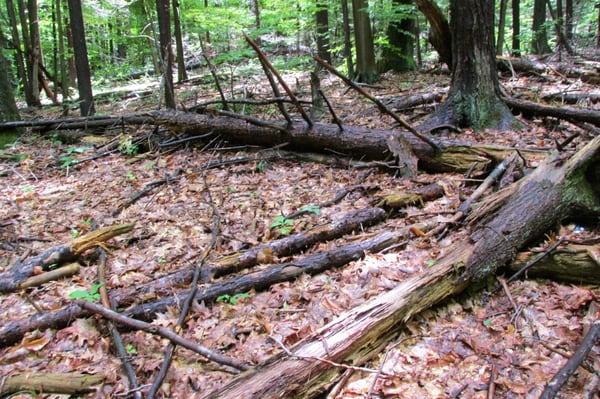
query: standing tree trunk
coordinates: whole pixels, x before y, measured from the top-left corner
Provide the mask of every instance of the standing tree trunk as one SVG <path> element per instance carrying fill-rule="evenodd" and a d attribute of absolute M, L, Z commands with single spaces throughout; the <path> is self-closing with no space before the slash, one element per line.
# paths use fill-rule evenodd
<path fill-rule="evenodd" d="M 180 14 L 179 9 L 179 0 L 173 0 L 173 16 L 174 26 L 176 45 L 177 61 L 178 69 L 178 81 L 180 82 L 188 79 L 185 64 L 182 35 Z"/>
<path fill-rule="evenodd" d="M 415 15 L 415 28 L 414 32 L 415 38 L 416 56 L 417 62 L 417 67 L 420 69 L 422 66 L 422 55 L 420 37 L 421 36 L 420 23 L 418 15 L 419 14 Z"/>
<path fill-rule="evenodd" d="M 498 29 L 496 49 L 496 55 L 501 56 L 503 52 L 505 32 L 505 25 L 507 8 L 507 4 L 508 0 L 500 0 L 500 8 L 498 24 Z"/>
<path fill-rule="evenodd" d="M 438 109 L 429 122 L 438 124 L 449 123 L 462 127 L 472 127 L 476 129 L 492 128 L 505 129 L 511 128 L 515 122 L 514 117 L 499 96 L 499 86 L 494 48 L 494 32 L 493 28 L 494 14 L 494 0 L 451 0 L 450 5 L 451 27 L 452 37 L 461 39 L 452 41 L 452 50 L 453 58 L 451 87 L 446 102 Z"/>
<path fill-rule="evenodd" d="M 40 77 L 41 53 L 39 25 L 37 0 L 27 0 L 27 6 L 29 21 L 29 30 L 30 46 L 31 69 L 29 78 L 35 103 L 41 104 L 39 96 L 40 94 L 40 84 L 41 82 Z"/>
<path fill-rule="evenodd" d="M 566 0 L 565 3 L 565 33 L 567 41 L 572 42 L 573 38 L 573 0 Z"/>
<path fill-rule="evenodd" d="M 368 0 L 352 0 L 354 27 L 355 40 L 357 64 L 355 79 L 360 82 L 371 83 L 377 79 L 377 73 L 374 49 L 373 37 L 368 9 Z"/>
<path fill-rule="evenodd" d="M 1 51 L 0 52 L 0 119 L 4 121 L 16 120 L 20 120 L 18 109 L 15 101 L 12 80 L 10 74 L 10 64 Z M 4 37 L 4 33 L 0 31 L 0 47 L 5 49 Z M 14 13 L 14 7 L 13 9 L 13 15 Z"/>
<path fill-rule="evenodd" d="M 349 15 L 348 0 L 341 0 L 342 17 L 343 21 L 344 45 L 344 57 L 346 61 L 347 71 L 348 76 L 355 76 L 354 67 L 352 55 L 351 32 L 350 26 Z"/>
<path fill-rule="evenodd" d="M 64 41 L 64 28 L 62 16 L 62 0 L 56 0 L 57 32 L 58 30 L 58 52 L 60 75 L 60 82 L 62 94 L 63 102 L 67 98 L 69 98 L 69 86 L 67 74 L 66 56 L 65 52 Z"/>
<path fill-rule="evenodd" d="M 331 64 L 329 29 L 329 18 L 328 14 L 327 3 L 322 0 L 317 0 L 316 5 L 316 10 L 315 14 L 316 20 L 316 39 L 318 56 Z"/>
<path fill-rule="evenodd" d="M 532 26 L 533 36 L 531 46 L 533 54 L 543 54 L 550 53 L 551 50 L 548 44 L 547 32 L 545 24 L 546 20 L 546 0 L 534 0 L 533 24 Z"/>
<path fill-rule="evenodd" d="M 453 56 L 452 51 L 450 26 L 443 12 L 435 2 L 431 0 L 415 0 L 417 7 L 426 18 L 431 26 L 429 37 L 429 41 L 438 53 L 441 61 L 451 67 Z"/>
<path fill-rule="evenodd" d="M 400 18 L 390 22 L 387 31 L 389 46 L 384 48 L 383 54 L 382 67 L 382 71 L 391 70 L 402 72 L 410 71 L 415 69 L 414 52 L 414 43 L 415 19 L 412 10 L 413 0 L 394 0 L 394 4 L 398 7 Z"/>
<path fill-rule="evenodd" d="M 163 73 L 163 87 L 165 106 L 170 109 L 176 109 L 172 73 L 172 62 L 171 39 L 170 28 L 169 5 L 169 0 L 156 0 L 157 14 L 158 18 L 160 51 L 162 69 Z"/>
<path fill-rule="evenodd" d="M 16 49 L 15 58 L 18 74 L 23 86 L 23 91 L 27 105 L 29 106 L 33 105 L 34 99 L 32 95 L 23 55 L 20 38 L 18 30 L 18 25 L 13 0 L 6 0 L 6 6 L 10 24 L 11 26 L 11 36 L 15 49 Z"/>
<path fill-rule="evenodd" d="M 78 90 L 79 94 L 80 110 L 82 116 L 88 116 L 93 115 L 95 111 L 91 80 L 91 76 L 88 58 L 84 22 L 82 13 L 81 0 L 68 0 L 70 26 L 73 38 L 73 49 L 76 67 L 77 81 Z"/>
<path fill-rule="evenodd" d="M 518 57 L 521 55 L 520 46 L 520 0 L 512 0 L 512 29 L 513 27 L 512 36 L 512 54 L 514 57 Z"/>
<path fill-rule="evenodd" d="M 207 30 L 206 30 L 206 41 L 209 45 L 211 42 L 210 32 Z M 208 2 L 208 0 L 204 0 L 204 6 L 205 10 L 207 10 L 209 5 Z"/>
<path fill-rule="evenodd" d="M 260 7 L 259 0 L 250 0 L 250 5 L 251 11 L 255 18 L 255 30 L 257 31 L 256 42 L 256 43 L 260 45 L 261 43 L 260 37 L 261 35 L 260 29 L 261 27 L 261 22 Z"/>
<path fill-rule="evenodd" d="M 66 54 L 68 77 L 68 83 L 69 87 L 76 87 L 77 75 L 76 69 L 74 52 L 72 50 L 74 49 L 73 42 L 73 35 L 71 29 L 69 18 L 65 15 L 64 25 L 66 30 L 67 46 L 68 49 L 72 49 Z M 67 5 L 68 8 L 68 2 Z"/>

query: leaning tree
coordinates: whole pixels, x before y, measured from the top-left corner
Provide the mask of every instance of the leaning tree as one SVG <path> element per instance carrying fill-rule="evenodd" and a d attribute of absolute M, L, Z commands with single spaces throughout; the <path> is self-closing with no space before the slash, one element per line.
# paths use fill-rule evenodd
<path fill-rule="evenodd" d="M 498 79 L 494 46 L 494 0 L 451 0 L 450 5 L 450 27 L 452 39 L 452 78 L 448 98 L 431 118 L 428 123 L 433 125 L 449 123 L 462 127 L 507 129 L 514 126 L 516 121 L 508 108 L 500 97 L 500 88 Z"/>

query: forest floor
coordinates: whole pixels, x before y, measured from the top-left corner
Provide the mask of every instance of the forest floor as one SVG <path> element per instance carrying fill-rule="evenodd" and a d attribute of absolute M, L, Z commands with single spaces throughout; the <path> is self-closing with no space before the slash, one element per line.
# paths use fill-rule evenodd
<path fill-rule="evenodd" d="M 9 267 L 20 257 L 64 242 L 91 231 L 93 223 L 102 226 L 135 221 L 134 232 L 110 241 L 108 260 L 108 289 L 138 285 L 197 262 L 211 241 L 211 206 L 203 196 L 206 183 L 220 216 L 219 242 L 210 257 L 217 257 L 277 238 L 280 232 L 270 226 L 277 216 L 332 199 L 338 190 L 358 184 L 371 188 L 368 192 L 352 192 L 339 203 L 294 220 L 294 233 L 341 218 L 345 213 L 372 205 L 382 195 L 437 182 L 443 186 L 446 195 L 421 207 L 405 208 L 405 215 L 308 249 L 304 254 L 268 260 L 282 262 L 435 217 L 441 224 L 476 186 L 461 174 L 421 174 L 411 179 L 401 179 L 381 170 L 342 169 L 315 163 L 288 161 L 252 162 L 187 174 L 208 161 L 243 155 L 249 150 L 227 150 L 190 145 L 166 152 L 151 151 L 134 157 L 118 153 L 72 166 L 65 159 L 82 159 L 94 154 L 93 144 L 63 144 L 56 135 L 26 135 L 4 153 L 20 155 L 19 161 L 0 162 L 0 271 Z M 380 357 L 366 366 L 395 375 L 385 379 L 362 370 L 347 373 L 334 398 L 488 398 L 490 377 L 493 373 L 496 398 L 535 398 L 581 340 L 585 324 L 595 318 L 598 307 L 590 304 L 600 296 L 598 286 L 562 284 L 545 280 L 519 280 L 508 285 L 519 310 L 515 311 L 505 291 L 467 294 L 415 316 L 399 339 L 389 344 Z M 463 232 L 457 231 L 438 241 L 420 238 L 411 239 L 404 248 L 368 255 L 341 268 L 271 286 L 268 290 L 194 306 L 180 334 L 249 364 L 257 364 L 282 350 L 270 335 L 288 347 L 349 309 L 391 288 L 408 277 L 427 272 L 428 266 Z M 117 397 L 127 392 L 127 383 L 103 321 L 94 317 L 78 320 L 63 330 L 34 331 L 14 346 L 0 349 L 0 378 L 24 372 L 80 372 L 105 375 L 105 385 L 84 397 Z M 32 302 L 44 313 L 70 303 L 69 292 L 89 289 L 96 281 L 96 257 L 86 254 L 80 274 L 30 290 L 25 294 L 0 295 L 0 325 L 37 313 Z M 180 398 L 201 397 L 235 376 L 185 349 L 179 349 L 161 392 L 165 397 Z M 527 120 L 525 130 L 518 132 L 451 133 L 468 141 L 521 147 L 550 149 L 579 129 L 567 122 Z M 321 84 L 345 124 L 389 129 L 391 121 L 330 76 Z M 166 340 L 139 331 L 122 333 L 141 385 L 150 384 L 162 361 Z M 450 79 L 444 75 L 410 73 L 401 75 L 386 74 L 370 92 L 382 98 L 446 89 Z M 595 86 L 551 75 L 550 82 L 534 77 L 504 78 L 503 85 L 510 91 L 541 97 L 547 93 L 575 89 L 593 93 Z M 148 96 L 99 104 L 99 113 L 116 114 L 155 108 L 157 93 Z M 112 213 L 148 183 L 182 168 L 184 176 L 154 191 L 114 217 Z M 177 95 L 188 108 L 198 101 L 218 98 L 211 85 L 186 85 L 177 88 Z M 591 375 L 582 369 L 562 391 L 562 397 L 581 398 Z M 257 97 L 269 92 L 259 76 L 235 82 L 236 94 L 244 89 Z M 301 97 L 309 98 L 307 73 L 288 73 L 286 78 Z M 434 109 L 434 104 L 417 107 L 403 114 L 415 124 Z M 179 311 L 171 308 L 152 323 L 173 328 Z M 33 112 L 35 116 L 57 117 L 62 111 L 54 106 Z M 561 234 L 581 234 L 582 226 L 562 226 Z M 134 127 L 116 133 L 134 135 L 151 127 Z M 275 106 L 260 110 L 262 117 L 277 115 Z M 574 149 L 586 140 L 580 136 L 569 145 Z M 591 230 L 583 234 L 597 236 L 600 232 Z M 11 397 L 31 397 L 27 392 Z M 582 104 L 586 107 L 600 109 L 598 105 Z"/>

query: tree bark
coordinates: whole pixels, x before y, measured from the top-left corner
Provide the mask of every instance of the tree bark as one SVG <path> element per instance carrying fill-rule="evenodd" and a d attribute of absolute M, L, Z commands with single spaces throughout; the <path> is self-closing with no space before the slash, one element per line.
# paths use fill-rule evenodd
<path fill-rule="evenodd" d="M 521 56 L 520 41 L 520 0 L 512 0 L 512 56 L 517 57 Z"/>
<path fill-rule="evenodd" d="M 18 74 L 23 86 L 23 92 L 28 106 L 33 105 L 33 100 L 27 72 L 23 55 L 24 53 L 21 47 L 21 42 L 18 30 L 18 24 L 13 0 L 6 0 L 6 4 L 7 12 L 11 28 L 11 37 L 16 50 L 15 54 L 15 58 Z"/>
<path fill-rule="evenodd" d="M 573 38 L 573 0 L 566 0 L 565 3 L 565 31 L 566 39 L 570 42 L 572 42 Z"/>
<path fill-rule="evenodd" d="M 37 0 L 27 0 L 27 6 L 29 21 L 30 54 L 31 62 L 31 67 L 29 77 L 32 93 L 34 97 L 34 103 L 42 105 L 39 98 L 40 92 L 40 74 L 41 52 L 39 26 L 38 9 Z"/>
<path fill-rule="evenodd" d="M 513 98 L 503 98 L 510 108 L 521 113 L 526 116 L 532 116 L 555 117 L 561 119 L 577 122 L 583 122 L 590 123 L 596 126 L 600 126 L 600 111 L 596 111 L 591 109 L 586 109 L 563 107 L 552 107 L 528 101 L 521 100 L 517 100 Z"/>
<path fill-rule="evenodd" d="M 547 32 L 545 24 L 546 20 L 546 0 L 534 0 L 533 24 L 532 27 L 533 36 L 531 45 L 532 53 L 535 54 L 546 54 L 551 52 L 549 45 L 548 46 Z"/>
<path fill-rule="evenodd" d="M 316 33 L 317 53 L 321 59 L 325 59 L 329 63 L 331 63 L 330 43 L 329 32 L 329 18 L 328 14 L 327 3 L 325 3 L 321 0 L 317 0 L 315 16 L 316 20 Z"/>
<path fill-rule="evenodd" d="M 32 391 L 41 394 L 47 394 L 54 393 L 72 395 L 88 392 L 95 390 L 94 386 L 101 384 L 105 377 L 101 375 L 93 375 L 74 373 L 45 373 L 35 372 L 9 376 L 5 379 L 0 387 L 0 395 L 4 396 L 13 393 L 21 392 L 25 391 L 30 392 Z"/>
<path fill-rule="evenodd" d="M 508 0 L 500 0 L 500 9 L 498 23 L 498 28 L 496 48 L 496 55 L 501 56 L 503 52 L 505 32 L 505 26 L 507 7 Z"/>
<path fill-rule="evenodd" d="M 368 0 L 352 0 L 352 6 L 354 26 L 356 57 L 357 61 L 355 79 L 360 82 L 371 83 L 377 79 L 377 73 L 375 57 L 373 37 L 370 19 L 368 9 Z"/>
<path fill-rule="evenodd" d="M 176 109 L 172 71 L 172 61 L 171 41 L 169 9 L 169 0 L 156 0 L 157 14 L 158 18 L 159 32 L 160 51 L 163 79 L 163 84 L 164 100 L 166 108 L 171 109 Z"/>
<path fill-rule="evenodd" d="M 515 120 L 507 107 L 499 97 L 499 86 L 494 48 L 493 21 L 494 0 L 468 0 L 462 1 L 452 0 L 450 5 L 452 36 L 452 49 L 453 59 L 451 87 L 447 99 L 429 121 L 427 125 L 437 125 L 449 123 L 460 127 L 509 129 L 515 124 Z"/>
<path fill-rule="evenodd" d="M 414 42 L 415 20 L 414 15 L 412 15 L 412 8 L 413 0 L 394 0 L 394 4 L 398 9 L 398 18 L 391 21 L 387 30 L 387 35 L 389 44 L 383 49 L 382 71 L 392 70 L 398 72 L 403 72 L 410 71 L 415 69 L 414 52 Z"/>
<path fill-rule="evenodd" d="M 176 45 L 177 60 L 178 76 L 178 82 L 180 82 L 188 79 L 185 63 L 182 35 L 180 13 L 179 0 L 173 0 L 173 13 L 174 29 Z"/>
<path fill-rule="evenodd" d="M 352 55 L 351 34 L 351 30 L 350 26 L 349 15 L 348 0 L 341 0 L 342 18 L 343 23 L 344 39 L 344 57 L 346 61 L 347 71 L 348 76 L 355 76 L 354 65 Z"/>
<path fill-rule="evenodd" d="M 10 65 L 8 61 L 4 56 L 4 55 L 0 50 L 0 120 L 19 120 L 20 118 L 19 112 L 14 97 L 14 90 L 12 84 Z M 3 33 L 0 31 L 0 47 L 4 48 L 4 40 Z M 16 129 L 19 131 L 22 129 Z"/>
<path fill-rule="evenodd" d="M 73 47 L 76 67 L 78 91 L 79 91 L 80 111 L 82 116 L 94 115 L 95 111 L 94 103 L 91 80 L 91 76 L 88 58 L 86 39 L 84 24 L 81 5 L 81 0 L 68 0 L 69 16 L 70 26 L 73 38 Z"/>
<path fill-rule="evenodd" d="M 239 376 L 223 387 L 205 396 L 205 398 L 234 399 L 255 398 L 312 398 L 320 395 L 344 370 L 317 359 L 360 366 L 378 354 L 389 340 L 397 336 L 403 324 L 413 316 L 474 284 L 480 284 L 498 269 L 512 261 L 517 250 L 549 230 L 566 217 L 583 209 L 600 212 L 597 194 L 592 187 L 598 184 L 598 176 L 589 181 L 581 177 L 600 164 L 600 138 L 596 138 L 563 165 L 551 161 L 540 166 L 535 172 L 516 184 L 514 191 L 501 208 L 483 222 L 473 227 L 467 238 L 455 244 L 424 274 L 407 279 L 391 290 L 345 313 L 290 348 L 291 355 L 279 354 L 252 370 Z"/>
<path fill-rule="evenodd" d="M 453 56 L 452 49 L 452 37 L 449 24 L 443 12 L 442 11 L 433 0 L 415 0 L 418 9 L 421 11 L 428 21 L 431 27 L 429 39 L 432 45 L 438 53 L 440 57 L 440 61 L 447 64 L 451 69 Z"/>

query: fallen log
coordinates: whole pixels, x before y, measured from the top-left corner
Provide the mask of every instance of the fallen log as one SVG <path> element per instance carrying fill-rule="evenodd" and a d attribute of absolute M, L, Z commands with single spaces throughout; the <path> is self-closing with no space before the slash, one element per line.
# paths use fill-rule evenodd
<path fill-rule="evenodd" d="M 499 57 L 497 59 L 498 70 L 505 72 L 511 72 L 511 70 L 521 73 L 538 75 L 539 76 L 548 73 L 558 74 L 568 78 L 579 79 L 585 83 L 594 84 L 600 83 L 600 74 L 595 71 L 587 69 L 575 67 L 564 64 L 547 64 L 527 58 Z"/>
<path fill-rule="evenodd" d="M 102 244 L 110 239 L 119 235 L 124 234 L 132 230 L 134 226 L 133 224 L 123 224 L 119 225 L 109 226 L 91 232 L 83 236 L 76 238 L 69 243 L 53 247 L 44 251 L 38 255 L 16 263 L 11 269 L 0 274 L 0 294 L 12 292 L 18 289 L 23 282 L 32 276 L 47 271 L 52 267 L 68 262 L 73 262 L 83 253 L 87 250 Z"/>
<path fill-rule="evenodd" d="M 216 276 L 221 276 L 253 266 L 259 263 L 267 263 L 272 262 L 273 257 L 290 255 L 319 242 L 330 240 L 357 230 L 361 227 L 375 224 L 385 219 L 385 211 L 379 208 L 368 208 L 353 212 L 338 220 L 313 228 L 307 232 L 297 233 L 290 236 L 260 245 L 247 251 L 226 256 L 208 265 L 209 275 Z M 54 312 L 36 314 L 32 316 L 5 324 L 0 330 L 0 347 L 7 346 L 19 341 L 27 332 L 35 330 L 44 330 L 50 328 L 59 329 L 67 326 L 78 317 L 85 317 L 89 314 L 76 304 L 70 304 Z M 120 307 L 126 307 L 137 301 L 151 300 L 156 299 L 158 295 L 172 296 L 173 288 L 190 282 L 193 271 L 189 269 L 183 269 L 145 284 L 110 291 L 113 301 Z"/>
<path fill-rule="evenodd" d="M 571 244 L 557 249 L 547 256 L 538 262 L 530 269 L 526 272 L 526 276 L 536 278 L 546 278 L 559 281 L 580 284 L 600 284 L 600 264 L 596 254 L 600 252 L 599 246 Z M 518 254 L 515 262 L 509 266 L 510 274 L 517 272 L 530 261 L 533 257 L 539 254 L 535 252 L 527 251 Z"/>
<path fill-rule="evenodd" d="M 474 226 L 467 237 L 448 248 L 427 273 L 407 279 L 391 290 L 345 313 L 290 348 L 291 352 L 299 357 L 282 354 L 275 356 L 263 364 L 233 380 L 223 387 L 205 396 L 207 398 L 231 399 L 250 398 L 312 398 L 324 392 L 344 371 L 334 366 L 330 362 L 360 365 L 373 358 L 389 340 L 398 335 L 401 325 L 413 316 L 474 284 L 480 283 L 501 267 L 512 261 L 518 249 L 555 226 L 560 220 L 583 209 L 590 214 L 600 214 L 600 205 L 597 191 L 599 175 L 590 172 L 597 172 L 600 162 L 600 138 L 596 138 L 566 162 L 547 161 L 528 176 L 515 184 L 516 188 L 503 206 L 483 222 Z M 315 361 L 306 361 L 307 356 Z"/>
<path fill-rule="evenodd" d="M 553 117 L 569 121 L 590 123 L 596 126 L 600 126 L 600 111 L 588 109 L 582 109 L 563 107 L 553 107 L 532 102 L 505 97 L 502 99 L 512 110 L 520 112 L 526 116 L 530 116 Z"/>
<path fill-rule="evenodd" d="M 4 377 L 0 377 L 0 395 L 6 395 L 22 391 L 34 392 L 41 394 L 47 394 L 54 393 L 58 394 L 73 395 L 92 391 L 106 378 L 101 375 L 91 375 L 76 373 L 48 373 L 33 372 L 23 374 Z"/>
<path fill-rule="evenodd" d="M 560 101 L 564 103 L 571 104 L 586 103 L 590 103 L 594 104 L 600 101 L 600 93 L 569 92 L 560 92 L 558 93 L 553 93 L 542 96 L 542 99 L 546 101 L 549 100 Z"/>
<path fill-rule="evenodd" d="M 382 99 L 383 103 L 397 112 L 420 105 L 433 103 L 440 102 L 446 93 L 441 91 L 437 92 L 425 93 L 416 94 L 408 96 L 400 97 L 396 96 Z"/>
<path fill-rule="evenodd" d="M 368 227 L 376 224 L 384 220 L 387 212 L 380 208 L 366 208 L 351 212 L 339 219 L 326 224 L 317 226 L 307 231 L 293 234 L 289 236 L 259 245 L 240 253 L 236 253 L 222 257 L 205 265 L 203 275 L 204 281 L 234 273 L 247 269 L 261 263 L 271 263 L 274 258 L 291 255 L 320 242 L 325 242 L 357 231 L 362 227 Z M 157 279 L 144 284 L 112 291 L 112 298 L 122 307 L 131 305 L 134 301 L 138 303 L 170 295 L 175 287 L 189 284 L 192 278 L 193 270 L 187 267 Z"/>
<path fill-rule="evenodd" d="M 335 152 L 366 160 L 385 160 L 391 156 L 387 141 L 392 136 L 397 136 L 410 145 L 411 149 L 419 160 L 419 167 L 426 171 L 437 172 L 465 172 L 477 163 L 476 171 L 483 171 L 501 160 L 515 149 L 485 145 L 471 145 L 464 142 L 450 140 L 438 142 L 441 150 L 436 152 L 426 143 L 404 130 L 390 130 L 370 129 L 361 127 L 345 126 L 342 132 L 336 124 L 316 123 L 310 130 L 304 122 L 295 121 L 290 127 L 284 122 L 273 122 L 269 124 L 280 126 L 285 132 L 265 126 L 258 126 L 230 117 L 172 111 L 156 111 L 147 113 L 125 115 L 117 117 L 92 119 L 84 118 L 68 118 L 67 123 L 60 119 L 4 122 L 0 122 L 0 129 L 41 126 L 47 129 L 72 129 L 88 127 L 92 124 L 96 127 L 124 124 L 136 125 L 145 124 L 162 126 L 180 134 L 193 136 L 212 133 L 214 137 L 219 136 L 227 141 L 269 147 L 286 144 L 286 148 L 299 151 L 318 152 Z M 522 149 L 521 153 L 527 158 L 539 161 L 547 155 L 545 151 Z"/>
<path fill-rule="evenodd" d="M 432 183 L 412 191 L 400 192 L 389 194 L 378 200 L 377 205 L 378 207 L 382 207 L 386 209 L 399 209 L 414 205 L 423 206 L 425 202 L 428 202 L 440 198 L 444 195 L 444 188 L 437 183 Z"/>

